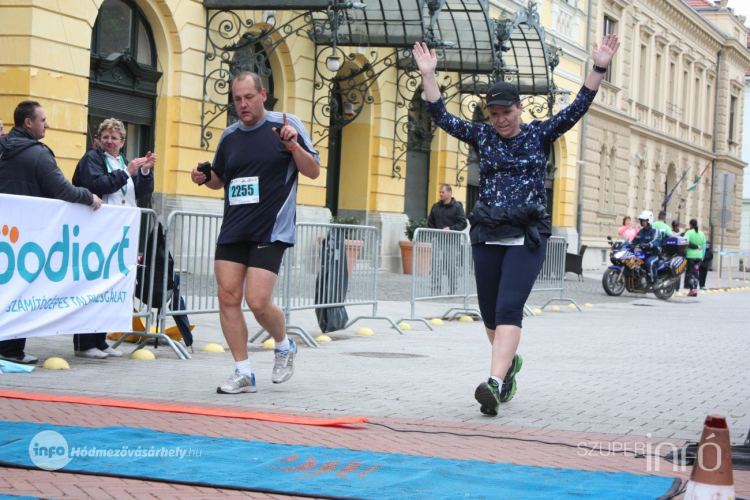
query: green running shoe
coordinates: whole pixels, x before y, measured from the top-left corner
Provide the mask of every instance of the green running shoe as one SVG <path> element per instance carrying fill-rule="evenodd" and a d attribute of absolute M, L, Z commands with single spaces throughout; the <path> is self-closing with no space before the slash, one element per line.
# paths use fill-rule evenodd
<path fill-rule="evenodd" d="M 483 414 L 490 416 L 497 416 L 498 412 L 497 409 L 493 409 L 489 407 L 482 405 L 480 408 L 480 412 Z"/>
<path fill-rule="evenodd" d="M 496 416 L 498 413 L 498 408 L 501 401 L 499 384 L 490 377 L 487 382 L 480 383 L 475 392 L 475 399 L 481 404 L 480 411 L 486 415 Z"/>
<path fill-rule="evenodd" d="M 515 355 L 513 360 L 504 379 L 502 389 L 499 398 L 501 403 L 506 403 L 512 400 L 516 392 L 517 387 L 515 377 L 520 371 L 523 364 L 522 356 Z"/>

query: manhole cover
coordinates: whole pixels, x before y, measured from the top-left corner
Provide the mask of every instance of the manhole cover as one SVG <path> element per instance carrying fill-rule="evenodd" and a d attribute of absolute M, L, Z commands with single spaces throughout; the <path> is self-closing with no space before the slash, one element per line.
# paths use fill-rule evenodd
<path fill-rule="evenodd" d="M 635 303 L 632 305 L 636 306 L 645 307 L 654 307 L 654 305 L 652 304 L 647 304 Z"/>
<path fill-rule="evenodd" d="M 428 356 L 416 354 L 404 353 L 375 352 L 350 352 L 344 354 L 361 357 L 378 358 L 392 358 L 397 359 L 420 358 L 428 357 Z"/>

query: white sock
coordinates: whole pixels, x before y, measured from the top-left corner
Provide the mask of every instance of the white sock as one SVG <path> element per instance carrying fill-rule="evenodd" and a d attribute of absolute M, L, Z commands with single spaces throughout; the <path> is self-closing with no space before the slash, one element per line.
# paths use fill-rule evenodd
<path fill-rule="evenodd" d="M 280 351 L 288 350 L 290 346 L 290 344 L 288 336 L 285 336 L 284 340 L 276 343 L 275 348 L 277 350 L 282 350 Z"/>
<path fill-rule="evenodd" d="M 253 375 L 252 374 L 249 358 L 247 360 L 236 362 L 236 369 L 242 374 L 249 376 Z"/>
<path fill-rule="evenodd" d="M 491 376 L 490 378 L 496 381 L 498 384 L 499 389 L 501 389 L 503 385 L 503 380 L 495 376 Z"/>

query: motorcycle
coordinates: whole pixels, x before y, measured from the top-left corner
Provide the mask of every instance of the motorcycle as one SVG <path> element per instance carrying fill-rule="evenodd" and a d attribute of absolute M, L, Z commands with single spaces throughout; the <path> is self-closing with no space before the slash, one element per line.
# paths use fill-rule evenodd
<path fill-rule="evenodd" d="M 607 237 L 608 242 L 611 247 L 610 260 L 613 265 L 606 270 L 602 278 L 602 284 L 606 293 L 611 296 L 620 296 L 626 288 L 630 293 L 654 293 L 660 300 L 669 300 L 679 287 L 680 280 L 687 268 L 687 261 L 685 257 L 688 245 L 687 239 L 681 237 L 673 236 L 665 239 L 662 243 L 662 248 L 656 268 L 656 280 L 653 284 L 649 284 L 647 278 L 647 271 L 645 267 L 646 255 L 641 248 L 628 241 L 621 240 L 613 242 L 611 237 Z"/>

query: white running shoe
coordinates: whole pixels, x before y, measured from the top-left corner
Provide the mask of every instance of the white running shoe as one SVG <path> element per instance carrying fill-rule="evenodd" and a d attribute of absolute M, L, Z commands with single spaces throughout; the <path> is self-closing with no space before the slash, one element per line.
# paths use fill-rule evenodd
<path fill-rule="evenodd" d="M 107 347 L 107 348 L 101 351 L 105 353 L 109 356 L 114 357 L 121 357 L 123 356 L 123 352 L 117 350 L 111 347 Z"/>
<path fill-rule="evenodd" d="M 75 351 L 75 356 L 78 357 L 94 359 L 106 359 L 109 355 L 105 352 L 104 352 L 97 348 L 93 348 L 83 351 Z"/>
<path fill-rule="evenodd" d="M 248 376 L 239 372 L 239 370 L 235 370 L 235 372 L 229 377 L 225 383 L 217 388 L 217 393 L 222 394 L 257 393 L 257 388 L 254 374 Z"/>
<path fill-rule="evenodd" d="M 283 351 L 274 349 L 275 361 L 272 374 L 272 382 L 278 384 L 283 383 L 291 378 L 294 372 L 294 362 L 297 352 L 297 346 L 295 342 L 290 339 L 290 344 L 289 349 Z"/>
<path fill-rule="evenodd" d="M 38 358 L 24 353 L 18 357 L 7 357 L 0 354 L 0 360 L 10 361 L 11 362 L 23 364 L 35 364 L 38 362 Z"/>

